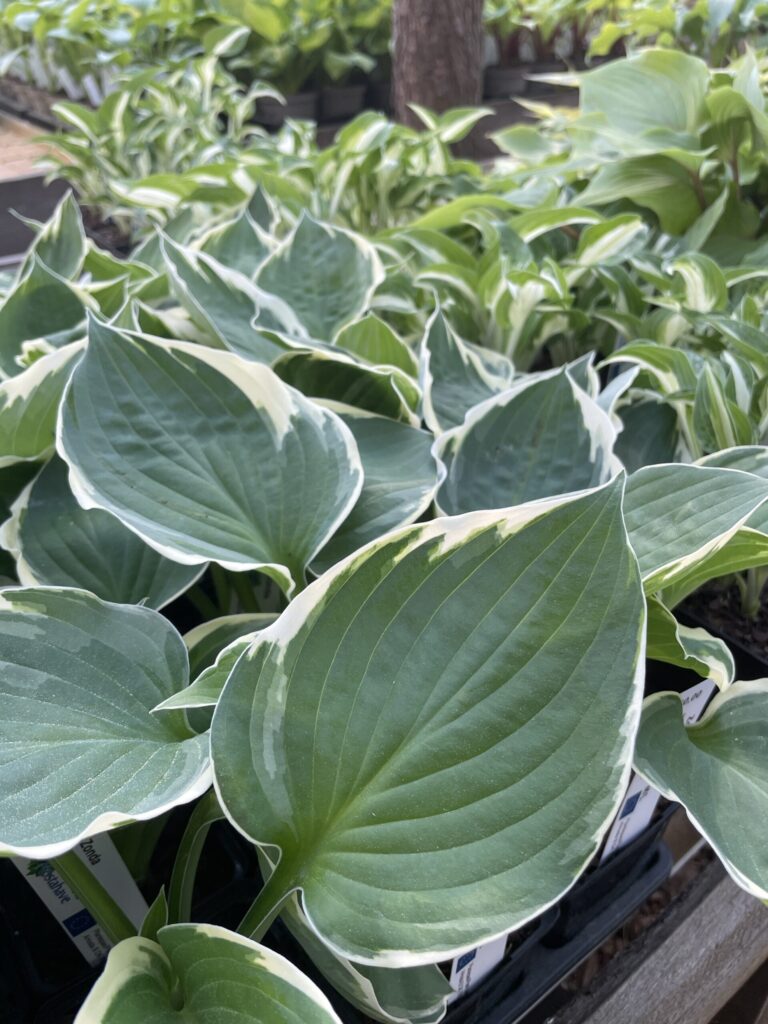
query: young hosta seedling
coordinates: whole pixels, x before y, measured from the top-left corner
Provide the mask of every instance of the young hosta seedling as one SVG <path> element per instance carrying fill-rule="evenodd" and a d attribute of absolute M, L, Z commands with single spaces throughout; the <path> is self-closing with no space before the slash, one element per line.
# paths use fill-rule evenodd
<path fill-rule="evenodd" d="M 574 383 L 567 368 L 520 379 L 507 390 L 470 410 L 462 425 L 442 435 L 435 444 L 435 455 L 444 467 L 445 475 L 437 496 L 437 504 L 442 513 L 454 515 L 476 509 L 505 507 L 550 496 L 583 490 L 606 482 L 622 467 L 612 452 L 617 434 L 609 416 L 589 395 Z"/>
<path fill-rule="evenodd" d="M 104 603 L 86 592 L 72 589 L 19 588 L 4 590 L 0 596 L 0 699 L 4 710 L 0 722 L 0 852 L 40 859 L 59 856 L 80 839 L 130 821 L 151 818 L 202 794 L 209 787 L 208 737 L 194 734 L 179 711 L 153 715 L 152 708 L 188 682 L 188 657 L 181 637 L 161 615 L 146 608 Z"/>
<path fill-rule="evenodd" d="M 230 819 L 279 863 L 242 927 L 258 935 L 292 892 L 300 891 L 308 922 L 331 947 L 356 962 L 397 968 L 435 962 L 520 926 L 556 900 L 577 878 L 597 847 L 624 791 L 641 696 L 645 614 L 636 562 L 627 542 L 621 508 L 622 480 L 597 490 L 496 512 L 476 513 L 403 529 L 374 542 L 312 584 L 236 663 L 214 714 L 212 746 L 218 795 Z"/>
<path fill-rule="evenodd" d="M 689 726 L 684 724 L 680 697 L 675 693 L 660 693 L 649 698 L 645 703 L 635 754 L 636 769 L 669 799 L 680 801 L 699 830 L 710 843 L 736 882 L 748 891 L 763 899 L 768 899 L 768 679 L 735 683 L 717 696 L 699 723 Z"/>
<path fill-rule="evenodd" d="M 87 351 L 72 378 L 62 404 L 58 449 L 70 466 L 70 482 L 81 505 L 107 509 L 164 556 L 189 565 L 213 560 L 232 570 L 261 569 L 287 590 L 301 584 L 307 566 L 354 506 L 362 486 L 363 474 L 353 435 L 334 413 L 318 406 L 281 382 L 268 367 L 219 351 L 192 344 L 165 342 L 120 332 L 92 320 Z"/>
<path fill-rule="evenodd" d="M 181 1024 L 218 1024 L 225 1019 L 230 1024 L 342 1024 L 325 996 L 310 979 L 280 955 L 220 926 L 180 923 L 159 929 L 156 941 L 140 937 L 125 940 L 111 951 L 104 971 L 76 1017 L 76 1024 L 166 1024 L 170 1019 Z"/>

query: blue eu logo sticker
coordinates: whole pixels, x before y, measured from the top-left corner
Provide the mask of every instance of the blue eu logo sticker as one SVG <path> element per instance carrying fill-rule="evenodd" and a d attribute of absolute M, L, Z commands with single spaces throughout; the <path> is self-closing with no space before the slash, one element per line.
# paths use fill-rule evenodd
<path fill-rule="evenodd" d="M 461 970 L 474 960 L 476 956 L 477 950 L 472 950 L 467 953 L 462 955 L 459 959 L 457 963 L 457 970 Z"/>
<path fill-rule="evenodd" d="M 65 919 L 62 923 L 72 936 L 75 937 L 95 926 L 96 922 L 90 912 L 85 908 Z"/>
<path fill-rule="evenodd" d="M 641 793 L 635 794 L 627 800 L 620 816 L 622 818 L 626 817 L 632 814 L 636 807 L 640 799 Z"/>

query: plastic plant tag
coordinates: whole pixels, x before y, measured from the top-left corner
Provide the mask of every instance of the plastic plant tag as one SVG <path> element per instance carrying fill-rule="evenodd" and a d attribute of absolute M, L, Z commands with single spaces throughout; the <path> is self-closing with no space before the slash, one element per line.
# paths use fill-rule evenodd
<path fill-rule="evenodd" d="M 98 925 L 88 909 L 84 906 L 57 872 L 52 862 L 12 857 L 12 862 L 58 922 L 87 962 L 92 966 L 97 966 L 105 960 L 112 944 Z M 93 838 L 82 839 L 74 849 L 100 883 L 119 904 L 129 919 L 140 928 L 148 909 L 146 902 L 109 836 L 103 833 Z"/>
<path fill-rule="evenodd" d="M 451 967 L 450 982 L 456 993 L 448 998 L 448 1005 L 464 996 L 479 984 L 503 959 L 507 944 L 507 936 L 505 935 L 459 956 L 454 959 Z"/>
<path fill-rule="evenodd" d="M 614 853 L 626 846 L 646 829 L 650 823 L 661 796 L 660 792 L 635 773 L 633 773 L 626 795 L 604 845 L 600 859 L 601 863 Z M 717 685 L 710 679 L 702 680 L 683 692 L 681 696 L 684 712 L 684 720 L 686 725 L 696 722 L 702 715 L 710 699 L 717 691 Z"/>

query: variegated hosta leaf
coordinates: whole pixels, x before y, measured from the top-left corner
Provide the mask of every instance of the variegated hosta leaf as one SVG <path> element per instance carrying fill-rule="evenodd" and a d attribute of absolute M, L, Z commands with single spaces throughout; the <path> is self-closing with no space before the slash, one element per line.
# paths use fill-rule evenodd
<path fill-rule="evenodd" d="M 747 412 L 740 408 L 738 404 L 729 397 L 724 386 L 710 365 L 705 364 L 701 369 L 696 390 L 693 411 L 693 424 L 697 435 L 705 449 L 716 451 L 738 445 L 748 445 L 756 439 L 756 431 Z"/>
<path fill-rule="evenodd" d="M 661 596 L 668 607 L 674 607 L 701 586 L 712 580 L 734 573 L 757 567 L 768 566 L 768 533 L 741 526 L 726 542 L 722 547 L 697 560 L 686 568 L 674 581 L 671 585 L 665 586 Z M 761 515 L 761 509 L 755 515 Z"/>
<path fill-rule="evenodd" d="M 632 214 L 621 214 L 594 225 L 585 227 L 581 233 L 574 260 L 581 267 L 589 267 L 598 265 L 607 266 L 622 262 L 638 251 L 645 243 L 648 233 L 648 227 L 640 217 Z"/>
<path fill-rule="evenodd" d="M 442 312 L 438 310 L 428 323 L 420 352 L 420 381 L 423 393 L 423 413 L 426 424 L 435 434 L 460 425 L 469 409 L 490 397 L 505 390 L 510 386 L 513 375 L 512 363 L 500 356 L 489 362 L 490 353 L 483 353 L 463 342 L 447 322 Z"/>
<path fill-rule="evenodd" d="M 288 590 L 301 580 L 306 568 L 354 506 L 362 486 L 362 469 L 352 434 L 339 418 L 282 384 L 269 368 L 228 353 L 186 343 L 161 342 L 116 331 L 92 320 L 87 351 L 72 377 L 62 405 L 59 448 L 70 467 L 70 484 L 83 507 L 99 507 L 111 512 L 164 556 L 190 565 L 212 560 L 234 570 L 261 569 Z"/>
<path fill-rule="evenodd" d="M 0 467 L 24 460 L 38 460 L 47 457 L 54 447 L 59 402 L 76 360 L 82 352 L 83 343 L 76 342 L 38 358 L 24 371 L 0 384 Z"/>
<path fill-rule="evenodd" d="M 725 546 L 768 497 L 768 482 L 742 471 L 692 465 L 658 465 L 640 469 L 629 477 L 624 503 L 625 516 L 630 542 L 638 558 L 646 591 L 650 593 L 669 587 L 683 578 L 700 562 Z"/>
<path fill-rule="evenodd" d="M 226 682 L 240 656 L 248 649 L 257 637 L 257 632 L 254 630 L 243 634 L 221 649 L 214 661 L 195 678 L 190 685 L 158 704 L 156 711 L 179 709 L 210 708 L 216 707 Z"/>
<path fill-rule="evenodd" d="M 768 447 L 761 445 L 746 445 L 718 451 L 699 460 L 699 465 L 734 469 L 749 473 L 768 481 Z M 746 525 L 749 529 L 763 533 L 768 537 L 768 511 L 763 504 L 749 519 Z"/>
<path fill-rule="evenodd" d="M 735 675 L 735 664 L 729 648 L 724 642 L 708 633 L 705 629 L 687 627 L 678 622 L 670 611 L 656 598 L 652 596 L 647 598 L 648 613 L 646 657 L 695 671 L 704 678 L 711 678 L 721 690 L 733 682 Z"/>
<path fill-rule="evenodd" d="M 198 248 L 224 266 L 237 271 L 252 279 L 260 266 L 275 247 L 276 243 L 254 220 L 247 208 L 235 219 L 214 228 L 205 234 L 198 244 Z"/>
<path fill-rule="evenodd" d="M 444 465 L 446 474 L 437 495 L 437 504 L 442 513 L 454 515 L 477 509 L 499 508 L 555 495 L 586 489 L 604 483 L 622 467 L 612 454 L 616 433 L 609 417 L 592 399 L 573 382 L 566 368 L 515 382 L 509 390 L 482 403 L 468 413 L 462 425 L 442 435 L 435 444 L 435 455 Z"/>
<path fill-rule="evenodd" d="M 335 950 L 358 962 L 393 968 L 435 962 L 518 927 L 555 901 L 575 880 L 597 848 L 624 790 L 640 701 L 645 613 L 637 565 L 627 543 L 621 508 L 622 480 L 583 495 L 437 521 L 391 533 L 311 584 L 237 662 L 214 714 L 212 745 L 218 796 L 233 823 L 280 860 L 251 916 L 268 916 L 298 889 L 311 927 Z"/>
<path fill-rule="evenodd" d="M 18 375 L 22 369 L 17 360 L 26 342 L 48 339 L 55 344 L 56 339 L 82 324 L 85 318 L 84 299 L 62 278 L 52 272 L 35 255 L 24 273 L 0 306 L 0 375 L 6 377 Z"/>
<path fill-rule="evenodd" d="M 277 616 L 271 613 L 255 613 L 229 615 L 206 621 L 186 633 L 183 638 L 189 654 L 190 668 L 190 676 L 193 680 L 204 670 L 214 664 L 220 652 L 238 638 L 264 628 L 274 622 Z"/>
<path fill-rule="evenodd" d="M 15 555 L 18 578 L 26 586 L 57 586 L 83 588 L 103 600 L 131 604 L 145 603 L 151 608 L 161 608 L 185 591 L 204 571 L 205 566 L 185 565 L 169 560 L 150 547 L 112 515 L 99 509 L 84 509 L 77 502 L 69 486 L 67 466 L 56 457 L 40 473 L 14 504 L 10 520 L 3 524 L 0 536 L 3 546 Z"/>
<path fill-rule="evenodd" d="M 421 423 L 417 411 L 421 398 L 420 390 L 413 379 L 395 367 L 369 365 L 343 352 L 317 348 L 313 350 L 291 351 L 279 357 L 273 364 L 273 370 L 283 380 L 309 397 L 341 403 L 417 426 Z"/>
<path fill-rule="evenodd" d="M 321 973 L 348 1002 L 359 1009 L 369 1018 L 388 1024 L 436 1024 L 444 1017 L 447 998 L 454 994 L 454 990 L 438 965 L 428 964 L 415 967 L 385 968 L 355 963 L 342 956 L 324 942 L 312 928 L 302 911 L 300 901 L 294 895 L 281 911 L 281 919 Z"/>
<path fill-rule="evenodd" d="M 81 590 L 11 588 L 0 593 L 0 695 L 3 711 L 0 721 L 0 852 L 40 859 L 53 858 L 73 846 L 79 839 L 133 820 L 152 819 L 172 807 L 196 798 L 209 787 L 208 737 L 193 734 L 181 713 L 151 714 L 157 704 L 187 683 L 187 654 L 180 636 L 162 616 L 147 608 L 106 603 Z"/>
<path fill-rule="evenodd" d="M 323 341 L 331 341 L 341 328 L 357 319 L 369 308 L 374 292 L 385 276 L 380 260 L 373 246 L 361 236 L 340 228 L 322 224 L 305 212 L 292 233 L 262 265 L 256 278 L 259 287 L 282 299 L 294 312 L 310 336 Z"/>
<path fill-rule="evenodd" d="M 660 392 L 668 397 L 684 391 L 694 392 L 697 385 L 697 373 L 688 355 L 684 350 L 648 341 L 639 341 L 623 346 L 604 360 L 605 364 L 629 362 L 636 365 L 648 373 L 657 381 Z"/>
<path fill-rule="evenodd" d="M 394 366 L 415 379 L 418 374 L 418 363 L 416 357 L 408 346 L 391 327 L 374 314 L 370 314 L 342 329 L 333 341 L 335 345 L 368 363 L 379 366 Z"/>
<path fill-rule="evenodd" d="M 333 537 L 312 563 L 312 570 L 319 574 L 364 545 L 392 529 L 415 521 L 429 506 L 434 496 L 438 481 L 438 467 L 431 453 L 432 437 L 426 432 L 386 418 L 335 405 L 335 411 L 351 430 L 358 448 L 364 472 L 363 488 L 355 507 Z"/>
<path fill-rule="evenodd" d="M 79 207 L 72 191 L 69 191 L 59 203 L 50 218 L 41 228 L 25 260 L 26 271 L 34 254 L 45 266 L 66 280 L 71 280 L 78 275 L 86 255 L 87 243 Z"/>
<path fill-rule="evenodd" d="M 217 263 L 212 257 L 177 245 L 166 237 L 162 244 L 170 281 L 177 299 L 195 324 L 205 332 L 211 344 L 229 349 L 249 358 L 269 363 L 284 350 L 254 327 L 254 321 L 258 318 L 260 326 L 270 330 L 284 330 L 291 334 L 302 333 L 302 328 L 291 311 L 279 300 L 264 293 L 242 274 Z"/>
<path fill-rule="evenodd" d="M 621 428 L 614 447 L 614 451 L 629 474 L 646 466 L 682 461 L 681 442 L 678 415 L 672 407 L 661 401 L 652 400 L 633 402 L 623 406 L 618 412 Z"/>
<path fill-rule="evenodd" d="M 749 892 L 763 899 L 768 898 L 768 679 L 736 683 L 717 696 L 699 723 L 685 727 L 679 695 L 675 693 L 657 693 L 645 702 L 635 755 L 636 769 L 652 784 L 670 799 L 681 802 L 693 822 L 714 849 L 735 881 Z"/>
<path fill-rule="evenodd" d="M 110 952 L 105 969 L 76 1017 L 76 1024 L 164 1024 L 172 1020 L 181 1024 L 218 1024 L 225 1019 L 230 1024 L 341 1024 L 327 999 L 314 983 L 282 956 L 225 928 L 207 924 L 176 924 L 159 929 L 156 942 L 142 936 L 125 940 Z"/>

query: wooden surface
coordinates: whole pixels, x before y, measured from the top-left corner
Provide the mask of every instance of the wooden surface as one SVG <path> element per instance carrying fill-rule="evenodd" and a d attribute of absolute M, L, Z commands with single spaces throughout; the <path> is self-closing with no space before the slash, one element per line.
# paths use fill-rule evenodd
<path fill-rule="evenodd" d="M 603 973 L 592 992 L 579 996 L 547 1019 L 547 1024 L 708 1024 L 768 958 L 768 907 L 739 889 L 716 862 L 705 869 L 686 897 L 671 906 L 668 913 L 627 952 Z"/>

